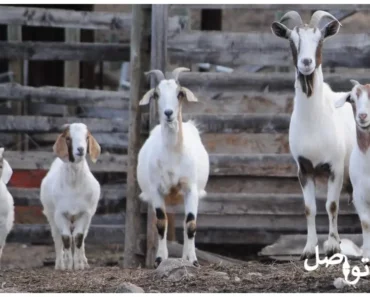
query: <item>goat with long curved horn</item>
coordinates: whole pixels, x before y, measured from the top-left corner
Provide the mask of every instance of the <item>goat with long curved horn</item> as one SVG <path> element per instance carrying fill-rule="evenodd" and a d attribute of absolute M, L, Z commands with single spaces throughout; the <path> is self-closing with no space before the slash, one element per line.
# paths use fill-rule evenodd
<path fill-rule="evenodd" d="M 290 11 L 283 15 L 283 17 L 278 21 L 282 23 L 286 21 L 290 21 L 289 25 L 293 24 L 294 25 L 293 27 L 297 25 L 302 25 L 303 23 L 301 17 L 298 12 L 294 11 Z"/>
<path fill-rule="evenodd" d="M 190 71 L 190 69 L 183 67 L 177 67 L 179 68 L 175 68 L 172 72 L 173 79 L 176 81 L 178 81 L 178 77 L 181 72 Z"/>
<path fill-rule="evenodd" d="M 327 17 L 335 21 L 336 21 L 341 25 L 339 21 L 331 14 L 325 11 L 319 10 L 312 15 L 309 25 L 312 27 L 318 27 L 318 26 L 320 22 L 323 17 Z"/>
<path fill-rule="evenodd" d="M 151 70 L 147 72 L 145 72 L 146 77 L 147 76 L 151 74 L 154 74 L 156 78 L 158 83 L 163 80 L 165 79 L 165 77 L 162 71 L 160 70 L 154 69 L 156 70 Z"/>

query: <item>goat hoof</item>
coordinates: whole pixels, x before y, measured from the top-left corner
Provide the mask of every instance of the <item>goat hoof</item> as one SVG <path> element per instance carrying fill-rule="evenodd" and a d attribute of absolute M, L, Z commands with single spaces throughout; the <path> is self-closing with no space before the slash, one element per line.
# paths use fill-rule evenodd
<path fill-rule="evenodd" d="M 335 249 L 330 250 L 326 251 L 326 256 L 330 258 L 331 257 L 335 254 L 339 253 L 342 251 Z"/>
<path fill-rule="evenodd" d="M 157 268 L 160 264 L 162 262 L 162 258 L 161 257 L 157 257 L 155 260 L 154 267 Z"/>
<path fill-rule="evenodd" d="M 313 253 L 306 252 L 306 253 L 301 254 L 300 259 L 301 261 L 307 259 L 311 259 L 315 258 L 316 255 Z"/>
<path fill-rule="evenodd" d="M 192 262 L 194 263 L 193 264 L 195 267 L 199 267 L 200 265 L 198 261 L 196 260 Z"/>

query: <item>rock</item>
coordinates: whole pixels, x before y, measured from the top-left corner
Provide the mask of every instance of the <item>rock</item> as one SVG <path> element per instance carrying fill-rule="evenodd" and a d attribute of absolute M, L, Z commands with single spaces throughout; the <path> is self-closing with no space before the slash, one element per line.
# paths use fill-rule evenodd
<path fill-rule="evenodd" d="M 158 267 L 156 268 L 155 273 L 158 277 L 166 279 L 174 282 L 179 281 L 184 278 L 187 277 L 191 277 L 195 276 L 196 273 L 199 268 L 195 267 L 192 263 L 186 260 L 180 259 L 176 259 L 170 258 L 172 259 L 167 259 L 162 261 Z"/>
<path fill-rule="evenodd" d="M 212 276 L 219 277 L 226 280 L 230 280 L 230 278 L 226 272 L 215 271 L 211 273 Z"/>
<path fill-rule="evenodd" d="M 240 282 L 242 280 L 240 278 L 236 276 L 234 280 L 236 282 Z"/>
<path fill-rule="evenodd" d="M 114 290 L 110 290 L 114 292 L 115 293 L 145 293 L 143 289 L 142 288 L 137 286 L 133 284 L 128 282 L 125 282 L 121 284 L 115 289 Z"/>
<path fill-rule="evenodd" d="M 335 279 L 333 283 L 333 285 L 336 287 L 334 288 L 340 289 L 344 288 L 346 286 L 350 286 L 350 284 L 344 279 L 339 277 Z"/>

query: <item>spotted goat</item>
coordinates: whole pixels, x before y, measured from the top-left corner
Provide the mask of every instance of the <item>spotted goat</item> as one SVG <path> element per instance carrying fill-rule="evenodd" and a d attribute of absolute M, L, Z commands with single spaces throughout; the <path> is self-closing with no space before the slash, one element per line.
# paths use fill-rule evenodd
<path fill-rule="evenodd" d="M 335 17 L 325 11 L 316 11 L 312 16 L 309 24 L 303 24 L 301 17 L 296 11 L 289 11 L 279 21 L 272 24 L 272 32 L 279 37 L 289 41 L 294 64 L 296 69 L 295 78 L 295 90 L 294 105 L 289 128 L 289 144 L 291 153 L 298 166 L 298 176 L 305 202 L 305 213 L 307 220 L 307 241 L 300 259 L 315 257 L 315 247 L 318 243 L 315 220 L 316 212 L 315 187 L 315 179 L 324 176 L 328 177 L 328 187 L 326 207 L 329 219 L 329 235 L 327 243 L 324 248 L 327 255 L 331 255 L 340 251 L 340 241 L 337 224 L 340 194 L 343 187 L 350 193 L 352 192 L 348 171 L 350 154 L 355 143 L 355 124 L 351 106 L 348 102 L 340 108 L 335 108 L 335 101 L 348 93 L 342 92 L 333 92 L 329 85 L 323 82 L 322 61 L 322 48 L 326 40 L 339 32 L 340 24 Z M 332 20 L 321 28 L 319 28 L 319 23 L 326 18 Z M 293 29 L 289 29 L 283 22 L 293 23 Z"/>
<path fill-rule="evenodd" d="M 40 191 L 40 197 L 43 207 L 43 211 L 50 225 L 56 253 L 55 268 L 59 270 L 72 269 L 78 270 L 88 268 L 88 262 L 85 253 L 85 249 L 84 242 L 88 232 L 92 217 L 95 214 L 100 196 L 100 185 L 91 172 L 85 155 L 89 153 L 91 161 L 95 163 L 100 154 L 100 147 L 98 143 L 89 131 L 85 124 L 79 123 L 74 123 L 65 126 L 63 131 L 58 137 L 53 147 L 53 150 L 57 157 L 53 162 L 46 176 L 42 181 Z"/>
<path fill-rule="evenodd" d="M 362 252 L 364 258 L 370 258 L 370 186 L 369 182 L 370 178 L 370 98 L 370 84 L 362 85 L 358 82 L 352 79 L 353 88 L 349 95 L 350 96 L 344 96 L 336 102 L 336 107 L 340 108 L 347 102 L 352 103 L 356 124 L 356 137 L 357 141 L 351 153 L 349 168 L 349 173 L 353 188 L 353 201 L 357 212 L 361 221 L 363 238 L 363 243 Z"/>
<path fill-rule="evenodd" d="M 195 95 L 188 89 L 179 85 L 178 76 L 181 71 L 189 71 L 189 69 L 180 67 L 172 71 L 172 78 L 166 79 L 163 73 L 158 70 L 152 70 L 146 74 L 154 74 L 158 81 L 158 85 L 146 93 L 140 101 L 140 105 L 145 105 L 151 102 L 158 105 L 158 111 L 160 122 L 151 132 L 149 137 L 144 144 L 139 153 L 138 160 L 137 174 L 138 182 L 142 192 L 139 198 L 150 203 L 155 211 L 157 220 L 156 224 L 158 232 L 158 248 L 154 265 L 158 266 L 163 260 L 168 258 L 168 251 L 166 242 L 168 222 L 166 212 L 166 205 L 172 205 L 184 202 L 185 209 L 183 258 L 188 260 L 198 267 L 195 249 L 195 241 L 196 223 L 199 199 L 206 195 L 205 188 L 209 174 L 209 156 L 203 145 L 197 128 L 192 121 L 182 122 L 182 105 L 186 102 L 197 102 Z"/>

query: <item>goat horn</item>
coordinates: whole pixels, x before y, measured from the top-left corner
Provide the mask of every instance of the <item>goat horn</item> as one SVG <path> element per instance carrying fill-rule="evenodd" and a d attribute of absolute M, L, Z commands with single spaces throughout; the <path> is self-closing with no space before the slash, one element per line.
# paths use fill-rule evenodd
<path fill-rule="evenodd" d="M 190 71 L 190 69 L 183 67 L 178 67 L 180 68 L 175 68 L 172 72 L 173 77 L 175 81 L 178 81 L 178 77 L 180 73 L 186 71 Z"/>
<path fill-rule="evenodd" d="M 165 79 L 165 77 L 162 71 L 160 70 L 154 69 L 156 70 L 151 70 L 145 73 L 146 77 L 147 76 L 151 74 L 154 74 L 158 82 L 158 83 L 163 80 Z"/>
<path fill-rule="evenodd" d="M 318 26 L 320 22 L 323 17 L 327 17 L 335 21 L 337 21 L 339 22 L 333 15 L 325 11 L 319 10 L 312 15 L 309 25 L 312 27 L 318 27 Z M 340 22 L 339 24 L 341 25 Z"/>
<path fill-rule="evenodd" d="M 290 20 L 294 22 L 294 26 L 303 24 L 301 17 L 298 12 L 294 11 L 289 11 L 281 18 L 279 22 L 289 21 Z"/>

